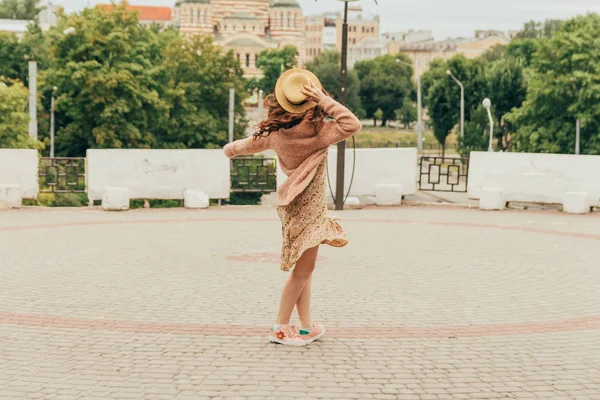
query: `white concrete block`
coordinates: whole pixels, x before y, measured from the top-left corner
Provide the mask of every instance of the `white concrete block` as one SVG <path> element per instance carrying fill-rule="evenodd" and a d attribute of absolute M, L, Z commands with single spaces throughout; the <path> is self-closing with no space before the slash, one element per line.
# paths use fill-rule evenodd
<path fill-rule="evenodd" d="M 33 149 L 0 149 L 0 185 L 20 185 L 21 198 L 28 199 L 36 199 L 39 191 L 38 177 L 39 161 L 39 155 L 37 150 Z"/>
<path fill-rule="evenodd" d="M 22 205 L 22 196 L 21 189 L 20 185 L 14 184 L 6 184 L 4 185 L 0 185 L 0 208 L 20 208 Z"/>
<path fill-rule="evenodd" d="M 266 194 L 261 197 L 261 206 L 270 207 L 276 207 L 278 204 L 278 197 L 276 192 Z"/>
<path fill-rule="evenodd" d="M 192 189 L 188 189 L 184 191 L 184 208 L 203 209 L 208 208 L 210 204 L 209 197 L 205 192 L 201 190 Z"/>
<path fill-rule="evenodd" d="M 506 199 L 505 201 L 503 190 L 498 188 L 483 188 L 480 192 L 480 210 L 501 210 L 505 209 L 506 205 Z"/>
<path fill-rule="evenodd" d="M 591 205 L 589 201 L 590 194 L 586 192 L 566 192 L 563 199 L 563 208 L 564 212 L 568 213 L 577 214 L 582 214 L 589 213 L 591 209 Z"/>
<path fill-rule="evenodd" d="M 132 198 L 141 199 L 183 199 L 185 190 L 191 188 L 201 188 L 213 199 L 228 199 L 230 195 L 230 189 L 231 179 L 230 174 L 231 162 L 224 154 L 222 150 L 202 149 L 176 150 L 150 149 L 88 149 L 87 154 L 87 175 L 88 197 L 93 200 L 98 200 L 102 198 L 105 186 L 130 188 Z"/>
<path fill-rule="evenodd" d="M 469 198 L 479 199 L 479 193 L 482 188 L 502 188 L 505 202 L 526 202 L 556 204 L 563 203 L 565 192 L 585 192 L 589 193 L 590 206 L 600 206 L 600 181 L 596 172 L 600 170 L 600 155 L 567 155 L 563 154 L 492 152 L 471 152 L 470 157 L 468 187 Z"/>
<path fill-rule="evenodd" d="M 360 199 L 357 197 L 350 196 L 346 199 L 345 204 L 347 206 L 360 206 Z"/>
<path fill-rule="evenodd" d="M 105 187 L 103 192 L 102 201 L 102 209 L 109 211 L 124 211 L 129 209 L 131 196 L 131 191 L 129 188 L 119 187 Z"/>
<path fill-rule="evenodd" d="M 403 188 L 403 184 L 380 184 L 375 186 L 375 192 L 376 204 L 380 206 L 397 206 L 401 205 L 402 200 Z"/>

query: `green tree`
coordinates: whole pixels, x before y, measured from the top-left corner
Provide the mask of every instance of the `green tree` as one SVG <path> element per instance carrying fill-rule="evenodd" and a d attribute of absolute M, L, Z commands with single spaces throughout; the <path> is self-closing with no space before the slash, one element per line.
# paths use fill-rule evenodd
<path fill-rule="evenodd" d="M 164 62 L 160 67 L 158 76 L 160 87 L 161 99 L 167 103 L 168 112 L 163 117 L 154 131 L 158 145 L 168 148 L 212 148 L 219 147 L 227 143 L 228 121 L 228 103 L 229 89 L 233 87 L 236 92 L 235 116 L 237 137 L 242 138 L 246 124 L 243 102 L 246 96 L 243 71 L 231 52 L 224 55 L 221 49 L 213 44 L 210 38 L 197 36 L 187 41 L 178 38 L 170 42 L 164 51 Z"/>
<path fill-rule="evenodd" d="M 339 101 L 340 99 L 341 77 L 340 69 L 341 67 L 341 57 L 339 52 L 335 51 L 325 51 L 310 62 L 305 66 L 318 77 L 323 87 Z M 360 82 L 357 74 L 355 70 L 350 70 L 347 74 L 347 105 L 350 110 L 357 114 L 361 114 Z"/>
<path fill-rule="evenodd" d="M 158 145 L 150 130 L 168 113 L 168 105 L 160 98 L 158 85 L 153 75 L 156 67 L 151 60 L 161 53 L 160 43 L 156 34 L 148 28 L 139 24 L 135 14 L 126 12 L 123 5 L 108 13 L 97 9 L 86 9 L 81 14 L 63 15 L 58 25 L 49 34 L 54 44 L 50 50 L 53 57 L 46 79 L 44 91 L 48 97 L 52 87 L 57 86 L 59 90 L 56 106 L 61 119 L 58 124 L 57 140 L 56 145 L 58 154 L 73 156 L 83 156 L 88 148 L 150 148 Z M 76 27 L 76 32 L 69 35 L 60 35 L 69 26 Z"/>
<path fill-rule="evenodd" d="M 516 107 L 520 107 L 525 99 L 527 90 L 524 67 L 521 62 L 514 58 L 510 57 L 503 60 L 499 60 L 490 64 L 485 68 L 484 75 L 487 86 L 487 96 L 492 100 L 494 120 L 496 121 L 495 135 L 498 142 L 499 149 L 506 150 L 511 150 L 512 146 L 511 125 L 504 120 L 504 116 Z"/>
<path fill-rule="evenodd" d="M 8 33 L 0 32 L 0 76 L 12 79 L 17 79 L 25 82 L 27 74 L 27 62 L 26 58 L 27 52 L 25 47 L 21 41 L 14 34 Z"/>
<path fill-rule="evenodd" d="M 560 30 L 564 22 L 563 20 L 547 19 L 546 21 L 540 22 L 532 20 L 525 23 L 524 28 L 517 34 L 516 39 L 532 39 L 551 38 L 554 34 Z"/>
<path fill-rule="evenodd" d="M 479 106 L 472 114 L 470 120 L 466 121 L 465 126 L 465 133 L 464 138 L 459 138 L 459 145 L 458 150 L 461 157 L 468 158 L 471 151 L 480 151 L 487 150 L 489 145 L 489 120 L 486 109 L 482 106 Z"/>
<path fill-rule="evenodd" d="M 40 0 L 2 0 L 0 3 L 0 18 L 9 19 L 16 19 L 33 21 L 37 19 L 43 8 L 39 6 Z"/>
<path fill-rule="evenodd" d="M 585 154 L 600 154 L 600 80 L 600 47 L 595 45 L 600 27 L 600 16 L 596 14 L 574 18 L 564 23 L 558 32 L 554 33 L 550 39 L 542 40 L 537 51 L 533 56 L 526 100 L 521 107 L 508 114 L 504 119 L 516 130 L 515 139 L 518 143 L 518 150 L 532 152 L 573 153 L 575 148 L 575 120 L 581 119 L 581 152 Z"/>
<path fill-rule="evenodd" d="M 404 103 L 404 98 L 413 98 L 415 94 L 414 82 L 412 81 L 413 69 L 405 64 L 396 62 L 396 58 L 407 62 L 411 61 L 404 55 L 400 54 L 396 56 L 390 55 L 381 56 L 372 60 L 360 61 L 355 66 L 361 85 L 360 92 L 361 100 L 366 112 L 366 116 L 370 118 L 375 118 L 375 112 L 380 108 L 383 112 L 382 125 L 386 125 L 387 121 L 395 119 L 395 110 Z"/>
<path fill-rule="evenodd" d="M 293 68 L 297 65 L 297 60 L 298 52 L 296 47 L 288 45 L 280 49 L 268 49 L 260 52 L 257 59 L 257 67 L 263 71 L 263 77 L 259 83 L 259 88 L 263 90 L 265 94 L 274 93 L 276 82 L 283 71 Z"/>
<path fill-rule="evenodd" d="M 11 81 L 4 79 L 0 79 L 0 148 L 40 148 L 39 142 L 37 142 L 28 135 L 28 128 L 29 116 L 25 111 L 27 106 L 28 98 L 28 92 L 21 82 L 15 81 Z"/>
<path fill-rule="evenodd" d="M 417 121 L 418 117 L 418 112 L 415 103 L 408 98 L 405 98 L 403 105 L 400 109 L 396 110 L 395 114 L 396 116 L 396 120 L 403 124 L 406 129 L 413 122 Z"/>
<path fill-rule="evenodd" d="M 445 73 L 449 69 L 463 84 L 465 88 L 465 121 L 470 120 L 472 111 L 477 108 L 483 99 L 489 95 L 488 84 L 484 75 L 486 64 L 483 59 L 468 60 L 463 55 L 458 55 L 447 61 L 435 60 L 431 65 L 430 70 L 425 73 L 422 78 L 424 102 L 427 107 L 435 137 L 442 146 L 445 153 L 446 139 L 454 127 L 460 123 L 460 87 Z"/>

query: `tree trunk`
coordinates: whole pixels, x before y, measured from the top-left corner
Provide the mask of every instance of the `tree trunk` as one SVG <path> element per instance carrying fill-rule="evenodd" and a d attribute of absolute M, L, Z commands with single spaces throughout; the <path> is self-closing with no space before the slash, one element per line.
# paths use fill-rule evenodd
<path fill-rule="evenodd" d="M 442 158 L 445 158 L 445 152 L 446 144 L 446 140 L 444 140 L 444 142 L 442 144 Z"/>
<path fill-rule="evenodd" d="M 383 119 L 381 123 L 381 127 L 385 127 L 387 124 L 387 120 L 385 119 Z"/>
<path fill-rule="evenodd" d="M 373 118 L 373 124 L 374 122 L 373 126 L 376 127 L 377 127 L 377 119 L 375 118 Z"/>

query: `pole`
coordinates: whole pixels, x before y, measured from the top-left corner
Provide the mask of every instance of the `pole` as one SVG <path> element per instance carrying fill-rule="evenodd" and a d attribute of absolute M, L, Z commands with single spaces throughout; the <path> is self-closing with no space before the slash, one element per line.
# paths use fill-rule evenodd
<path fill-rule="evenodd" d="M 54 117 L 55 99 L 54 94 L 53 92 L 51 99 L 51 113 L 50 134 L 50 139 L 51 143 L 50 152 L 50 158 L 54 158 L 55 152 L 55 143 L 54 145 L 55 139 L 55 132 Z"/>
<path fill-rule="evenodd" d="M 37 128 L 37 73 L 37 66 L 36 61 L 29 61 L 28 65 L 29 79 L 29 114 L 30 118 L 29 125 L 29 134 L 33 139 L 37 140 L 38 135 Z"/>
<path fill-rule="evenodd" d="M 229 124 L 228 139 L 229 143 L 233 142 L 234 140 L 234 107 L 235 93 L 235 89 L 231 88 L 229 94 Z"/>
<path fill-rule="evenodd" d="M 417 143 L 418 153 L 422 155 L 423 149 L 423 145 L 422 141 L 423 133 L 422 108 L 422 98 L 421 83 L 421 79 L 420 72 L 417 72 L 417 91 L 418 89 L 417 96 L 418 115 L 417 134 Z"/>
<path fill-rule="evenodd" d="M 465 139 L 464 138 L 464 129 L 465 107 L 465 93 L 464 86 L 461 81 L 458 80 L 449 69 L 445 72 L 460 86 L 461 90 L 460 118 L 460 122 L 461 138 Z"/>
<path fill-rule="evenodd" d="M 580 153 L 580 119 L 577 119 L 576 124 L 576 145 L 575 154 L 579 155 Z"/>
<path fill-rule="evenodd" d="M 491 112 L 491 111 L 488 107 L 487 111 L 490 124 L 490 136 L 489 143 L 488 152 L 493 152 L 493 137 L 494 125 L 493 118 Z"/>
<path fill-rule="evenodd" d="M 337 144 L 337 158 L 336 181 L 335 210 L 344 210 L 344 195 L 345 161 L 345 156 L 346 142 L 343 141 Z M 347 22 L 348 16 L 348 1 L 344 1 L 344 17 L 342 29 L 342 44 L 341 67 L 341 83 L 340 98 L 341 104 L 346 105 L 347 66 L 347 52 L 348 30 L 348 26 Z"/>
<path fill-rule="evenodd" d="M 464 139 L 464 134 L 465 114 L 465 93 L 464 86 L 461 82 L 460 84 L 461 90 L 461 124 L 460 128 L 461 132 L 461 138 Z"/>

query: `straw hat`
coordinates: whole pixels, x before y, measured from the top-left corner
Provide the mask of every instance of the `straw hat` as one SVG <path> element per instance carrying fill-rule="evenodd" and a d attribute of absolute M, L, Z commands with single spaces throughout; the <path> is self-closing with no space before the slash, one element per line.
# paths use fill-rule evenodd
<path fill-rule="evenodd" d="M 315 107 L 317 103 L 311 101 L 307 101 L 307 97 L 302 92 L 303 87 L 312 83 L 318 88 L 323 88 L 317 77 L 311 72 L 305 69 L 297 68 L 284 72 L 278 79 L 275 90 L 275 94 L 278 102 L 285 110 L 291 113 L 298 114 L 303 113 L 310 109 Z"/>

